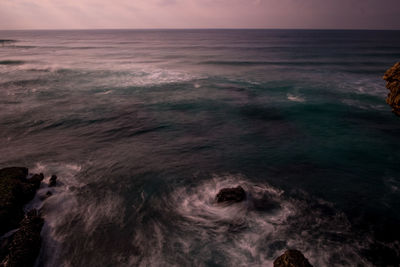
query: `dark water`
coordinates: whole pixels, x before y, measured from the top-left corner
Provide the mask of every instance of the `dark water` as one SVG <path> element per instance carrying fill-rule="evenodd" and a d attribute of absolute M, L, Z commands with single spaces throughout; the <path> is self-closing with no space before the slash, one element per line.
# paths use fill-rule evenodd
<path fill-rule="evenodd" d="M 274 30 L 214 30 L 114 31 L 1 31 L 0 37 L 0 167 L 15 165 L 29 166 L 31 171 L 58 175 L 61 184 L 53 189 L 54 195 L 43 202 L 35 201 L 32 205 L 42 207 L 46 220 L 39 266 L 271 266 L 272 260 L 288 248 L 301 249 L 314 266 L 373 266 L 399 265 L 400 259 L 400 163 L 400 118 L 393 115 L 385 102 L 387 91 L 381 75 L 400 58 L 400 31 L 296 31 Z M 242 185 L 248 193 L 248 201 L 231 206 L 216 205 L 213 198 L 220 187 Z M 46 194 L 45 187 L 38 193 Z"/>

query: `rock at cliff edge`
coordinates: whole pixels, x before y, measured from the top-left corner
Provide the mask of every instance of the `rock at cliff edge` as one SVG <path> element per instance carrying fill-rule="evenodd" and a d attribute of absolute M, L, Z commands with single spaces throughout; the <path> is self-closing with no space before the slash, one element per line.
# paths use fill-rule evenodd
<path fill-rule="evenodd" d="M 386 88 L 390 91 L 387 97 L 386 102 L 392 107 L 392 111 L 397 115 L 400 116 L 400 62 L 399 62 L 394 65 L 394 66 L 387 70 L 383 77 L 383 79 L 387 81 Z"/>

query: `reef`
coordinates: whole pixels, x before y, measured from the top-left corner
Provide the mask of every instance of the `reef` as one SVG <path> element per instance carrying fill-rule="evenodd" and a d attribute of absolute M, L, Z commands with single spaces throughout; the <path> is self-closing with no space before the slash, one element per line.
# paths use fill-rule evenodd
<path fill-rule="evenodd" d="M 387 97 L 386 101 L 392 108 L 393 113 L 394 113 L 398 116 L 400 116 L 400 62 L 399 62 L 394 65 L 394 66 L 387 70 L 383 77 L 383 79 L 387 81 L 386 88 L 390 91 Z"/>
<path fill-rule="evenodd" d="M 33 199 L 44 178 L 44 174 L 37 174 L 29 175 L 27 168 L 21 167 L 12 167 L 8 168 L 0 169 L 0 267 L 25 266 L 33 266 L 40 250 L 41 244 L 41 238 L 40 234 L 44 221 L 40 214 L 37 210 L 32 210 L 25 214 L 23 206 Z"/>
<path fill-rule="evenodd" d="M 297 250 L 287 250 L 284 254 L 277 258 L 274 262 L 274 267 L 313 267 L 301 252 Z"/>

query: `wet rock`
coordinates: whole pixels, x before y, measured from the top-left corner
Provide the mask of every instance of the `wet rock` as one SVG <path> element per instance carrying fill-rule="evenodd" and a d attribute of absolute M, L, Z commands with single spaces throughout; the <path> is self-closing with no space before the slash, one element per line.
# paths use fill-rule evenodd
<path fill-rule="evenodd" d="M 33 210 L 28 213 L 20 223 L 20 227 L 17 232 L 13 235 L 12 240 L 8 247 L 8 254 L 0 265 L 6 267 L 28 267 L 34 266 L 35 261 L 39 253 L 41 245 L 41 238 L 40 233 L 43 226 L 44 220 L 40 215 L 37 210 Z"/>
<path fill-rule="evenodd" d="M 9 248 L 11 243 L 13 239 L 14 233 L 16 232 L 12 231 L 10 232 L 12 232 L 9 236 L 7 232 L 7 234 L 1 237 L 0 238 L 0 266 L 2 266 L 2 263 L 1 263 L 9 253 Z"/>
<path fill-rule="evenodd" d="M 390 91 L 386 100 L 387 103 L 392 107 L 392 111 L 397 115 L 400 116 L 400 62 L 399 62 L 394 65 L 394 66 L 387 70 L 383 77 L 383 79 L 387 81 L 386 88 L 390 90 Z"/>
<path fill-rule="evenodd" d="M 37 190 L 40 186 L 40 183 L 43 177 L 39 175 L 33 175 L 31 179 L 27 179 L 28 173 L 28 169 L 23 167 L 13 167 L 9 168 L 0 169 L 0 235 L 1 235 L 18 226 L 24 215 L 23 210 L 23 206 L 33 198 Z"/>
<path fill-rule="evenodd" d="M 300 251 L 296 250 L 287 250 L 284 254 L 277 258 L 274 262 L 274 267 L 313 267 Z"/>
<path fill-rule="evenodd" d="M 229 202 L 240 202 L 246 199 L 246 193 L 242 187 L 240 186 L 238 186 L 234 188 L 224 188 L 220 190 L 216 196 L 216 200 L 218 203 Z"/>
<path fill-rule="evenodd" d="M 52 175 L 50 179 L 49 186 L 49 187 L 53 187 L 56 186 L 57 180 L 57 176 L 56 175 Z"/>
<path fill-rule="evenodd" d="M 28 182 L 34 185 L 35 185 L 35 186 L 37 190 L 40 186 L 40 185 L 44 178 L 44 176 L 41 172 L 41 174 L 34 174 L 30 179 L 29 177 Z"/>

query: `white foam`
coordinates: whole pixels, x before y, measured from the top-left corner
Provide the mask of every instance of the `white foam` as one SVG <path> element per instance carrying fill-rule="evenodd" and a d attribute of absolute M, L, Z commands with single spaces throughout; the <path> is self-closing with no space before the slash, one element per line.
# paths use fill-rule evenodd
<path fill-rule="evenodd" d="M 107 95 L 113 92 L 113 90 L 107 90 L 107 91 L 96 93 L 99 95 Z"/>
<path fill-rule="evenodd" d="M 42 209 L 45 222 L 42 232 L 43 243 L 42 247 L 41 254 L 45 254 L 46 261 L 45 266 L 61 265 L 58 261 L 58 257 L 62 250 L 62 244 L 67 237 L 68 239 L 68 233 L 60 230 L 64 224 L 79 212 L 80 206 L 75 195 L 75 189 L 85 185 L 77 179 L 77 176 L 82 169 L 82 165 L 75 163 L 54 163 L 38 162 L 34 167 L 29 170 L 33 173 L 44 173 L 45 177 L 40 189 L 38 190 L 35 199 L 25 209 L 37 208 L 35 209 Z M 52 174 L 56 174 L 58 178 L 56 187 L 48 187 L 49 181 Z M 49 190 L 52 194 L 49 198 L 42 200 L 40 199 L 45 196 Z M 68 262 L 63 264 L 63 266 L 69 266 Z"/>
<path fill-rule="evenodd" d="M 281 198 L 283 192 L 266 184 L 256 184 L 249 181 L 244 177 L 240 175 L 229 175 L 221 177 L 215 176 L 209 180 L 193 188 L 179 188 L 169 196 L 172 200 L 172 206 L 176 206 L 176 212 L 180 213 L 187 221 L 186 227 L 191 231 L 197 232 L 199 236 L 205 242 L 216 242 L 219 249 L 229 260 L 229 266 L 235 265 L 242 266 L 267 266 L 271 264 L 273 260 L 266 257 L 259 247 L 266 237 L 273 234 L 276 230 L 276 225 L 286 220 L 287 217 L 293 213 L 294 207 L 288 202 Z M 221 188 L 241 185 L 252 197 L 257 198 L 267 195 L 273 200 L 279 202 L 281 208 L 275 211 L 267 212 L 258 212 L 252 208 L 250 200 L 228 206 L 217 204 L 215 200 L 215 196 Z"/>
<path fill-rule="evenodd" d="M 304 102 L 306 101 L 304 97 L 298 96 L 291 94 L 287 94 L 287 99 L 294 102 Z"/>

